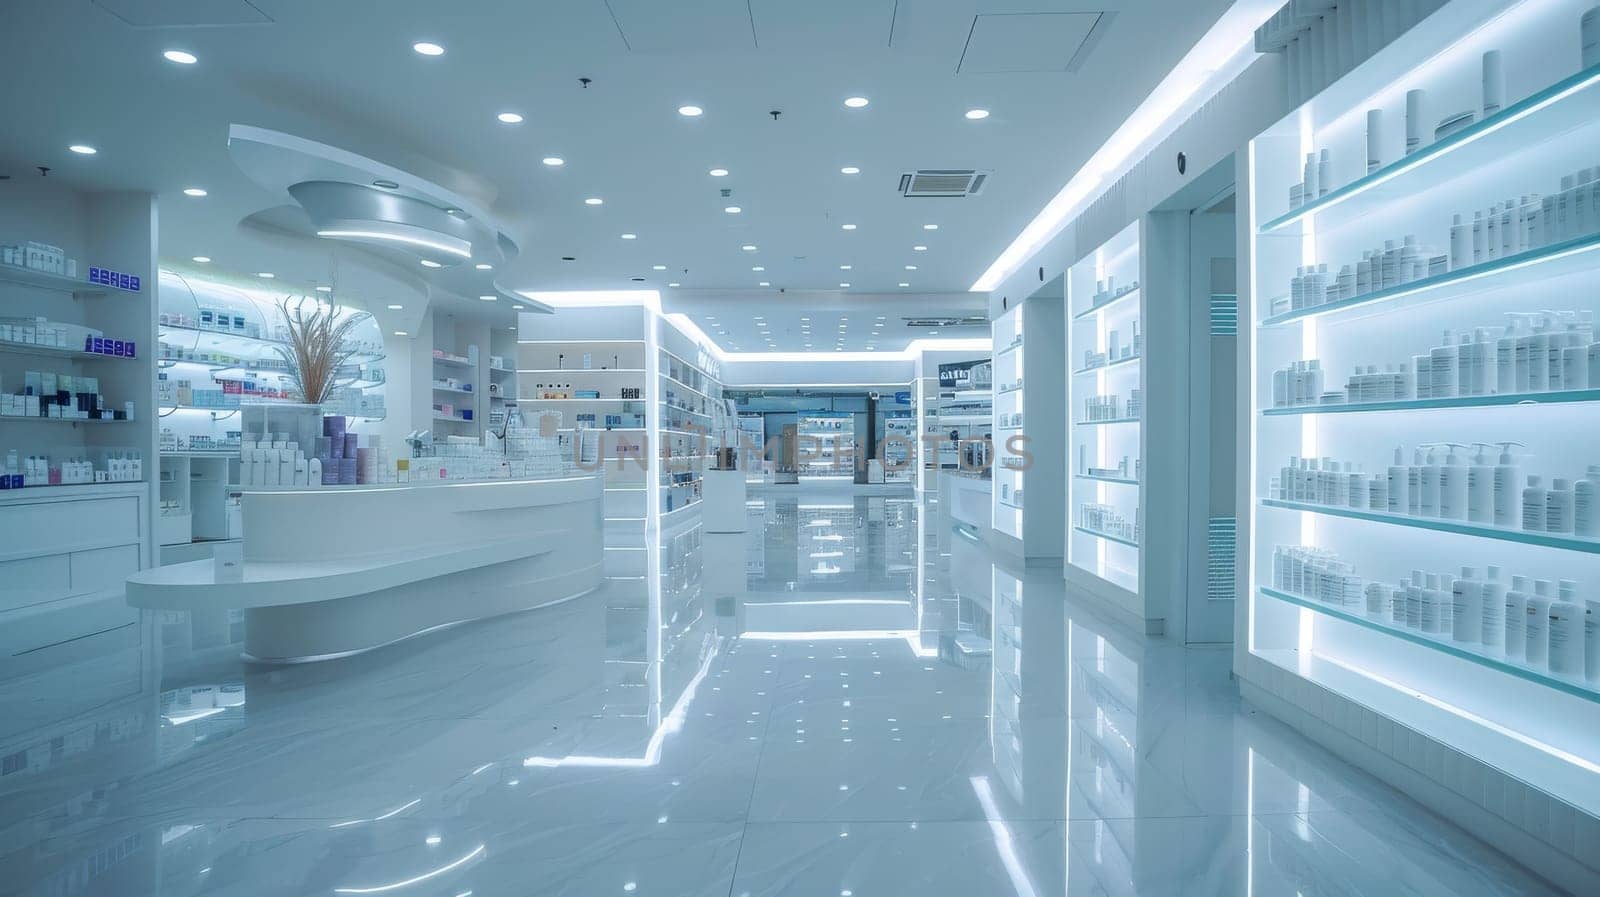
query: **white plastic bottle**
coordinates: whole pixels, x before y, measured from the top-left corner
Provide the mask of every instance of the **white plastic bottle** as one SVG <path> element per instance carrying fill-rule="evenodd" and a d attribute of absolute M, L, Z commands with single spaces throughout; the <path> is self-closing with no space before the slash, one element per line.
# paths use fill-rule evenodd
<path fill-rule="evenodd" d="M 1585 476 L 1574 484 L 1574 534 L 1581 537 L 1592 538 L 1600 538 L 1600 503 L 1600 473 L 1600 465 L 1589 465 Z"/>
<path fill-rule="evenodd" d="M 1425 587 L 1421 592 L 1420 615 L 1420 628 L 1424 633 L 1437 634 L 1441 632 L 1442 606 L 1448 599 L 1442 588 L 1439 573 L 1426 574 Z"/>
<path fill-rule="evenodd" d="M 1421 468 L 1419 475 L 1420 497 L 1418 514 L 1423 517 L 1434 518 L 1439 517 L 1439 504 L 1440 492 L 1439 488 L 1440 470 L 1438 459 L 1434 450 L 1439 444 L 1425 444 L 1429 449 L 1425 463 Z"/>
<path fill-rule="evenodd" d="M 1393 462 L 1387 471 L 1387 511 L 1393 514 L 1411 514 L 1411 503 L 1412 468 L 1403 465 L 1402 447 L 1397 446 L 1394 450 Z"/>
<path fill-rule="evenodd" d="M 1456 214 L 1453 218 L 1450 234 L 1450 246 L 1451 270 L 1457 270 L 1470 266 L 1472 262 L 1472 227 L 1464 222 L 1462 215 Z"/>
<path fill-rule="evenodd" d="M 1426 576 L 1419 570 L 1413 570 L 1406 588 L 1405 607 L 1405 625 L 1412 629 L 1420 629 L 1422 624 L 1422 610 L 1423 592 L 1426 586 Z"/>
<path fill-rule="evenodd" d="M 1480 636 L 1485 650 L 1492 654 L 1500 654 L 1504 652 L 1505 638 L 1505 609 L 1506 587 L 1501 578 L 1501 571 L 1498 566 L 1488 565 L 1486 578 L 1480 582 L 1481 629 Z"/>
<path fill-rule="evenodd" d="M 1584 678 L 1591 684 L 1600 685 L 1600 600 L 1585 600 L 1584 629 Z"/>
<path fill-rule="evenodd" d="M 1511 588 L 1506 592 L 1504 617 L 1505 625 L 1503 642 L 1505 653 L 1508 658 L 1522 660 L 1526 655 L 1526 621 L 1528 602 L 1531 596 L 1527 576 L 1513 575 Z"/>
<path fill-rule="evenodd" d="M 1539 475 L 1527 475 L 1527 485 L 1522 492 L 1522 530 L 1533 532 L 1543 532 L 1548 514 L 1548 491 L 1542 485 Z"/>
<path fill-rule="evenodd" d="M 1498 463 L 1494 469 L 1493 492 L 1493 524 L 1502 527 L 1515 527 L 1520 519 L 1520 508 L 1519 503 L 1523 486 L 1521 469 L 1512 455 L 1511 445 L 1523 446 L 1521 442 L 1508 441 L 1498 443 L 1502 448 Z"/>
<path fill-rule="evenodd" d="M 312 457 L 307 464 L 307 477 L 308 481 L 307 485 L 311 488 L 319 488 L 322 484 L 322 463 L 320 458 Z"/>
<path fill-rule="evenodd" d="M 1468 471 L 1467 480 L 1467 519 L 1473 522 L 1491 524 L 1494 516 L 1494 468 L 1489 453 L 1490 445 L 1486 443 L 1473 443 L 1478 450 Z"/>
<path fill-rule="evenodd" d="M 1422 504 L 1422 478 L 1425 465 L 1423 454 L 1423 445 L 1414 448 L 1412 465 L 1407 469 L 1407 504 L 1405 513 L 1414 516 L 1420 516 Z"/>
<path fill-rule="evenodd" d="M 1549 613 L 1556 596 L 1552 595 L 1552 582 L 1544 579 L 1535 579 L 1535 593 L 1528 600 L 1525 624 L 1525 662 L 1537 669 L 1547 669 L 1549 661 L 1548 655 L 1549 643 Z"/>
<path fill-rule="evenodd" d="M 1431 388 L 1430 395 L 1435 398 L 1456 397 L 1458 388 L 1458 375 L 1459 351 L 1454 341 L 1452 331 L 1446 328 L 1440 345 L 1433 348 L 1430 353 Z"/>
<path fill-rule="evenodd" d="M 1453 443 L 1444 443 L 1450 448 L 1444 463 L 1439 470 L 1439 517 L 1445 519 L 1466 520 L 1468 516 L 1468 490 L 1470 473 L 1463 456 L 1457 453 L 1456 448 L 1465 449 L 1464 445 Z"/>
<path fill-rule="evenodd" d="M 1541 318 L 1534 323 L 1534 331 L 1528 338 L 1528 391 L 1535 392 L 1546 391 L 1549 387 L 1548 381 L 1550 337 L 1550 321 L 1546 318 Z"/>
<path fill-rule="evenodd" d="M 1476 570 L 1471 567 L 1461 567 L 1460 576 L 1452 581 L 1452 639 L 1457 642 L 1474 643 L 1482 642 L 1482 584 L 1476 577 Z"/>
<path fill-rule="evenodd" d="M 1575 521 L 1574 496 L 1571 482 L 1563 478 L 1555 478 L 1546 494 L 1546 506 L 1547 512 L 1544 530 L 1551 533 L 1568 534 L 1573 533 Z"/>
<path fill-rule="evenodd" d="M 1570 580 L 1561 580 L 1558 599 L 1551 604 L 1547 617 L 1548 635 L 1548 663 L 1552 673 L 1579 678 L 1584 672 L 1583 642 L 1584 638 L 1584 626 L 1583 611 L 1576 594 L 1576 583 Z"/>

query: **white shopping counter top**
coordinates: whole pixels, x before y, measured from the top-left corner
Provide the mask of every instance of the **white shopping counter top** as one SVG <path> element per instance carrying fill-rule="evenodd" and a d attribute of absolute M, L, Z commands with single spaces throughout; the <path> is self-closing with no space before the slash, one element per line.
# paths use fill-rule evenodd
<path fill-rule="evenodd" d="M 161 609 L 237 608 L 246 610 L 246 657 L 262 662 L 299 662 L 348 655 L 456 623 L 562 602 L 596 589 L 602 581 L 603 476 L 588 475 L 536 480 L 502 480 L 409 485 L 280 489 L 244 492 L 242 556 L 227 556 L 140 571 L 126 581 L 127 601 L 135 607 Z"/>

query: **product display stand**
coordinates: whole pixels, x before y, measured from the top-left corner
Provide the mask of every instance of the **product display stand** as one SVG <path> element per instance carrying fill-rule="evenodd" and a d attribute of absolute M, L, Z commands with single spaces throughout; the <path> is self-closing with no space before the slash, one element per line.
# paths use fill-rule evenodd
<path fill-rule="evenodd" d="M 1249 224 L 1250 420 L 1241 422 L 1241 444 L 1251 445 L 1247 481 L 1253 564 L 1244 583 L 1245 611 L 1236 663 L 1248 695 L 1309 732 L 1339 731 L 1331 745 L 1560 882 L 1594 859 L 1581 832 L 1600 833 L 1600 646 L 1591 622 L 1600 611 L 1600 459 L 1594 321 L 1600 314 L 1600 177 L 1600 67 L 1581 68 L 1577 44 L 1578 17 L 1592 4 L 1557 2 L 1498 7 L 1491 27 L 1468 4 L 1436 12 L 1407 45 L 1383 52 L 1251 142 Z"/>
<path fill-rule="evenodd" d="M 798 437 L 802 448 L 799 473 L 803 481 L 853 481 L 856 457 L 854 433 L 854 416 L 847 412 L 819 412 L 801 413 L 799 420 Z"/>

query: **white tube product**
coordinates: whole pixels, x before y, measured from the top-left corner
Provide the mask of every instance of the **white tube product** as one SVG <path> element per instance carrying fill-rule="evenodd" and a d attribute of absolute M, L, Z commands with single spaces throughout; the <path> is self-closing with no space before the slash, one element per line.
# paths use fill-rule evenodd
<path fill-rule="evenodd" d="M 1482 641 L 1482 584 L 1476 577 L 1476 570 L 1471 567 L 1461 567 L 1460 576 L 1452 581 L 1452 639 L 1458 642 L 1475 643 Z"/>
<path fill-rule="evenodd" d="M 1482 115 L 1484 119 L 1499 112 L 1503 105 L 1505 93 L 1505 79 L 1501 54 L 1497 49 L 1483 53 L 1482 62 Z"/>
<path fill-rule="evenodd" d="M 1422 148 L 1425 134 L 1428 126 L 1425 120 L 1426 90 L 1414 89 L 1406 92 L 1406 139 L 1405 154 L 1410 155 Z"/>
<path fill-rule="evenodd" d="M 1585 603 L 1584 626 L 1584 677 L 1590 684 L 1600 684 L 1600 601 L 1588 599 Z"/>
<path fill-rule="evenodd" d="M 1581 60 L 1583 68 L 1587 69 L 1600 64 L 1600 5 L 1585 12 L 1580 19 Z"/>
<path fill-rule="evenodd" d="M 1501 579 L 1501 571 L 1498 566 L 1490 565 L 1487 569 L 1487 577 L 1480 582 L 1481 638 L 1485 650 L 1493 654 L 1504 653 L 1505 637 L 1505 606 L 1506 588 Z"/>
<path fill-rule="evenodd" d="M 1548 669 L 1549 629 L 1549 613 L 1555 597 L 1552 593 L 1552 584 L 1549 580 L 1539 579 L 1535 581 L 1535 592 L 1528 599 L 1525 621 L 1525 662 L 1538 669 Z"/>
<path fill-rule="evenodd" d="M 1366 170 L 1369 175 L 1381 169 L 1382 113 L 1380 109 L 1368 109 L 1366 116 Z"/>
<path fill-rule="evenodd" d="M 1528 601 L 1531 596 L 1527 576 L 1513 575 L 1511 589 L 1507 591 L 1504 606 L 1505 610 L 1504 646 L 1506 657 L 1514 659 L 1523 659 L 1526 655 L 1526 620 Z"/>

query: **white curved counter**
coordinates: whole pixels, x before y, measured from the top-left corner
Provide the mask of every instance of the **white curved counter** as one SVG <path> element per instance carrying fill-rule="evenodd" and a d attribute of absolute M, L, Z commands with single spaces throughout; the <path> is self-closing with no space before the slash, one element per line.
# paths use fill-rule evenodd
<path fill-rule="evenodd" d="M 245 534 L 242 561 L 223 557 L 145 570 L 127 579 L 126 594 L 130 606 L 157 609 L 237 608 L 246 610 L 246 657 L 261 663 L 294 663 L 345 656 L 453 624 L 558 603 L 595 590 L 603 579 L 603 476 L 594 475 L 537 480 L 506 480 L 425 485 L 246 491 L 242 504 Z"/>

